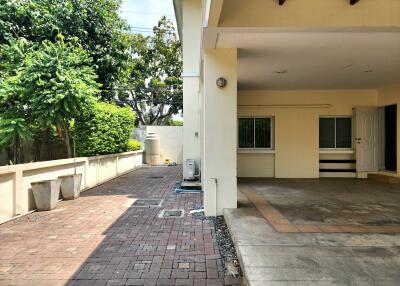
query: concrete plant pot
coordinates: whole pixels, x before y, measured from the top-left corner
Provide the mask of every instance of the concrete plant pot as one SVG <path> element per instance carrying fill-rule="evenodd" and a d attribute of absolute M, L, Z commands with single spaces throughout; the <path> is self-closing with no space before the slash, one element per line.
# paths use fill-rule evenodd
<path fill-rule="evenodd" d="M 59 179 L 52 180 L 42 181 L 31 183 L 34 197 L 36 204 L 37 209 L 40 211 L 48 211 L 54 209 L 57 205 L 59 198 L 61 180 Z"/>
<path fill-rule="evenodd" d="M 82 178 L 82 174 L 74 174 L 76 175 L 72 175 L 62 176 L 58 178 L 61 179 L 61 191 L 64 199 L 67 200 L 73 200 L 79 197 L 80 195 L 80 187 Z"/>

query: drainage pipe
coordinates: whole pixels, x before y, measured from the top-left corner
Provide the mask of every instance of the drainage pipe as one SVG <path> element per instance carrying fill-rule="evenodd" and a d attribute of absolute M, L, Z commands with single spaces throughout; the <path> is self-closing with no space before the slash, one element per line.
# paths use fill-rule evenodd
<path fill-rule="evenodd" d="M 209 178 L 214 181 L 215 189 L 215 216 L 217 216 L 217 195 L 218 179 L 216 178 Z"/>

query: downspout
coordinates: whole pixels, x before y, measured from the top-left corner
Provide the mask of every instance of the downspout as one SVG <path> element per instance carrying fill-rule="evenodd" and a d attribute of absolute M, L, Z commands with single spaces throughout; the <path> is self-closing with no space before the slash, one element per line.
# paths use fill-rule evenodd
<path fill-rule="evenodd" d="M 215 216 L 217 216 L 217 193 L 218 183 L 218 179 L 216 178 L 211 178 L 209 179 L 213 180 L 215 188 Z"/>

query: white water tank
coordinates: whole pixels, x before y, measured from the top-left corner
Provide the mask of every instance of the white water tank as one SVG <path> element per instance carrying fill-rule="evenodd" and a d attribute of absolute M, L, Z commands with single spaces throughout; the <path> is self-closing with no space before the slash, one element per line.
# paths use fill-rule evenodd
<path fill-rule="evenodd" d="M 160 165 L 160 139 L 157 133 L 148 133 L 145 140 L 145 160 L 147 164 L 152 165 Z"/>

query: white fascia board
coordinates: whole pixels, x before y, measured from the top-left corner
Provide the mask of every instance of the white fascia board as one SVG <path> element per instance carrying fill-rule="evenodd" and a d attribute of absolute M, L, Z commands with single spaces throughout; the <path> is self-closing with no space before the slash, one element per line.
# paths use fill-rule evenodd
<path fill-rule="evenodd" d="M 182 37 L 183 19 L 183 0 L 173 0 L 174 9 L 175 13 L 175 17 L 176 19 L 179 36 L 182 42 Z"/>
<path fill-rule="evenodd" d="M 210 16 L 211 6 L 212 0 L 206 0 L 205 5 L 205 12 L 203 22 L 203 27 L 208 27 L 209 20 Z"/>

